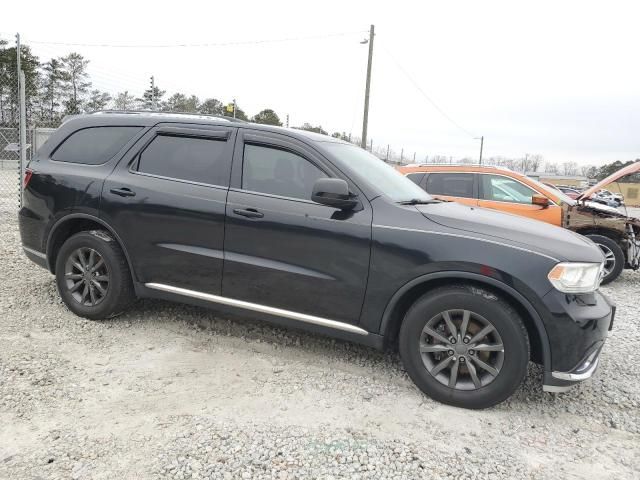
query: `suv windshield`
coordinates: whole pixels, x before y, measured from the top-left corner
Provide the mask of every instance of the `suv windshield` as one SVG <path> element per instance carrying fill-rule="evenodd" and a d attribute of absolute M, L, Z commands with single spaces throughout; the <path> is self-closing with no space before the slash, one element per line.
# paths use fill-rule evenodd
<path fill-rule="evenodd" d="M 396 202 L 429 202 L 433 200 L 424 190 L 386 163 L 358 146 L 343 143 L 323 142 L 323 147 L 333 155 L 342 160 L 341 165 L 362 178 L 389 198 Z"/>

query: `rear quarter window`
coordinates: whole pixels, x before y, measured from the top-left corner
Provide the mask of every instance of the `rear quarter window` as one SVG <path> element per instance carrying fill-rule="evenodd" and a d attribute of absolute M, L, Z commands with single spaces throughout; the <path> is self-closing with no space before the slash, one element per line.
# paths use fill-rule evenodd
<path fill-rule="evenodd" d="M 109 160 L 129 142 L 144 127 L 130 126 L 110 126 L 106 127 L 92 127 L 79 130 L 75 132 L 65 139 L 62 144 L 57 147 L 51 157 L 54 161 L 93 165 L 98 165 L 106 163 Z"/>

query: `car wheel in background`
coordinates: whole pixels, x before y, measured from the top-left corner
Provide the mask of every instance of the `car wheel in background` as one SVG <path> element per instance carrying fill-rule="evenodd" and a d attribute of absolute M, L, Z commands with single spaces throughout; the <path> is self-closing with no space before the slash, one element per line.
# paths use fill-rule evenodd
<path fill-rule="evenodd" d="M 606 236 L 594 234 L 585 235 L 591 240 L 598 245 L 605 257 L 604 270 L 604 275 L 602 281 L 603 285 L 611 282 L 618 278 L 624 267 L 625 261 L 624 253 L 618 243 Z"/>

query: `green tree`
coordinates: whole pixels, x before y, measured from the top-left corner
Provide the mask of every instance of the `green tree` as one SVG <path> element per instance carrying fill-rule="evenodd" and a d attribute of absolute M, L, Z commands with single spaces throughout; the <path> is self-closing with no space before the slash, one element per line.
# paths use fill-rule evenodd
<path fill-rule="evenodd" d="M 300 130 L 304 130 L 322 134 L 324 135 L 328 135 L 328 132 L 323 129 L 320 125 L 316 126 L 312 126 L 312 125 L 306 122 L 301 126 L 299 127 L 293 127 Z"/>
<path fill-rule="evenodd" d="M 245 112 L 236 104 L 236 113 L 235 118 L 246 121 L 249 121 L 249 119 Z M 223 112 L 223 115 L 228 117 L 232 117 L 234 116 L 233 112 L 229 112 L 226 108 L 226 105 Z M 230 105 L 234 102 L 229 102 Z"/>
<path fill-rule="evenodd" d="M 201 103 L 198 109 L 199 113 L 211 115 L 224 115 L 224 110 L 225 108 L 221 101 L 215 98 L 210 98 Z"/>
<path fill-rule="evenodd" d="M 16 47 L 8 47 L 8 42 L 0 39 L 0 124 L 17 124 L 19 119 L 19 100 Z M 26 45 L 22 45 L 20 50 L 21 66 L 25 76 L 25 94 L 27 121 L 30 122 L 38 96 L 39 72 L 39 58 L 32 54 L 30 48 Z"/>
<path fill-rule="evenodd" d="M 112 99 L 111 95 L 106 92 L 102 92 L 96 89 L 90 92 L 90 96 L 87 102 L 86 107 L 86 111 L 91 112 L 102 110 L 104 110 L 109 103 Z"/>
<path fill-rule="evenodd" d="M 144 91 L 142 97 L 137 99 L 140 104 L 141 108 L 146 110 L 150 110 L 154 109 L 154 99 L 155 101 L 155 107 L 156 109 L 160 107 L 162 102 L 162 98 L 166 92 L 165 90 L 161 90 L 158 86 L 154 86 L 153 90 L 151 87 Z"/>
<path fill-rule="evenodd" d="M 73 52 L 60 59 L 63 67 L 63 79 L 65 88 L 66 98 L 64 102 L 66 114 L 76 114 L 82 112 L 85 97 L 91 85 L 87 71 L 88 61 L 82 55 Z"/>
<path fill-rule="evenodd" d="M 347 132 L 335 132 L 331 135 L 333 138 L 337 138 L 347 142 L 349 142 L 349 136 L 345 133 Z"/>
<path fill-rule="evenodd" d="M 179 112 L 198 113 L 198 108 L 200 103 L 198 97 L 194 95 L 189 96 L 189 97 L 184 94 L 180 93 L 174 93 L 163 105 L 163 110 L 171 112 Z"/>
<path fill-rule="evenodd" d="M 114 108 L 117 110 L 132 110 L 136 108 L 136 98 L 127 91 L 125 91 L 117 94 L 114 100 Z"/>
<path fill-rule="evenodd" d="M 60 60 L 54 58 L 42 65 L 41 94 L 41 98 L 43 105 L 42 120 L 52 125 L 57 123 L 60 119 L 60 115 L 59 108 L 61 104 L 63 96 L 63 88 L 64 74 L 62 64 Z"/>
<path fill-rule="evenodd" d="M 264 109 L 257 114 L 252 117 L 251 121 L 255 123 L 271 125 L 282 126 L 282 122 L 280 121 L 279 117 L 274 110 L 270 109 Z"/>
<path fill-rule="evenodd" d="M 640 159 L 636 159 L 635 162 L 631 160 L 626 162 L 616 161 L 602 166 L 598 169 L 597 178 L 599 181 L 605 178 L 619 170 L 640 160 Z M 623 183 L 632 182 L 638 182 L 639 173 L 633 175 L 629 175 L 618 180 Z"/>

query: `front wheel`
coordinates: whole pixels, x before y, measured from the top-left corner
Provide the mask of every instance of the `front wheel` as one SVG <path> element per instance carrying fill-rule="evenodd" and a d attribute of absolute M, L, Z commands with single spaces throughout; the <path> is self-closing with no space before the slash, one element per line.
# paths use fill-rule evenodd
<path fill-rule="evenodd" d="M 518 388 L 526 374 L 529 357 L 529 343 L 526 329 L 518 313 L 506 302 L 491 292 L 475 286 L 462 284 L 440 287 L 420 297 L 407 312 L 401 327 L 399 337 L 399 349 L 405 368 L 412 379 L 423 392 L 440 402 L 460 407 L 477 409 L 490 407 L 504 401 Z"/>
<path fill-rule="evenodd" d="M 604 273 L 601 284 L 605 285 L 613 281 L 618 278 L 622 271 L 625 263 L 625 259 L 624 254 L 619 244 L 610 238 L 602 235 L 590 234 L 591 235 L 585 235 L 597 245 L 605 256 L 604 267 Z"/>

